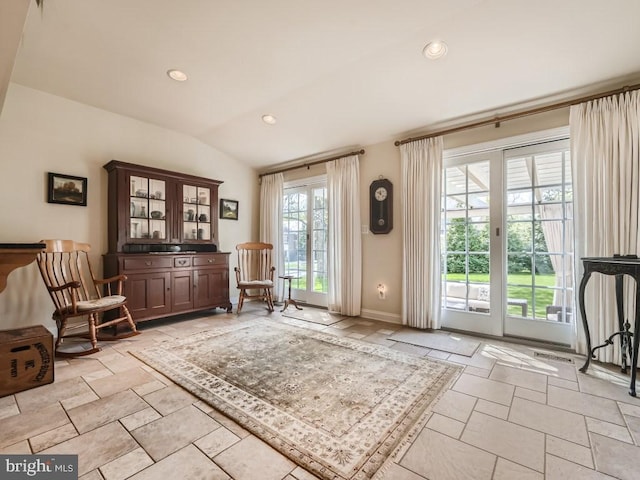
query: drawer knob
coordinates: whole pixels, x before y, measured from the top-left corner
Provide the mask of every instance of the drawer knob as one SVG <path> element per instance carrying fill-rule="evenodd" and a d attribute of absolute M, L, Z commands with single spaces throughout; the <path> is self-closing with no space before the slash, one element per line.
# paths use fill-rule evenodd
<path fill-rule="evenodd" d="M 146 261 L 145 264 L 147 266 L 151 266 L 153 262 L 151 261 Z"/>
<path fill-rule="evenodd" d="M 177 261 L 179 262 L 178 263 L 181 265 L 185 265 L 186 263 L 186 259 L 181 259 Z"/>
<path fill-rule="evenodd" d="M 214 260 L 212 259 L 208 259 L 208 263 L 214 263 Z"/>

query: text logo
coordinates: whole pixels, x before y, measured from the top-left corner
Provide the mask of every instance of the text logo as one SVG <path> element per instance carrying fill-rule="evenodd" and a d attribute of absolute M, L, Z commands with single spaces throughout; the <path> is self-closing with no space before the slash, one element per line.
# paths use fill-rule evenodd
<path fill-rule="evenodd" d="M 0 479 L 5 480 L 31 479 L 42 480 L 78 480 L 78 455 L 0 455 Z"/>

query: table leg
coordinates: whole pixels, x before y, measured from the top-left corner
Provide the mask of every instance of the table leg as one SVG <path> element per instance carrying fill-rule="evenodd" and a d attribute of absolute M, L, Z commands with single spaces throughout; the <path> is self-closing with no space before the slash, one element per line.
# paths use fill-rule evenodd
<path fill-rule="evenodd" d="M 625 374 L 627 373 L 627 368 L 628 360 L 631 361 L 631 354 L 627 358 L 627 353 L 631 348 L 630 339 L 628 335 L 628 329 L 625 329 L 624 308 L 623 282 L 624 276 L 622 275 L 616 275 L 615 278 L 616 303 L 619 329 L 617 330 L 620 332 L 625 332 L 620 334 L 621 357 L 621 372 Z"/>
<path fill-rule="evenodd" d="M 284 304 L 282 308 L 281 312 L 284 312 L 287 308 L 289 305 L 289 299 L 290 297 L 291 299 L 291 279 L 289 278 L 285 278 L 284 282 L 289 282 L 289 298 L 284 298 Z"/>
<path fill-rule="evenodd" d="M 296 301 L 291 298 L 291 280 L 289 280 L 288 299 L 288 304 L 292 304 L 297 310 L 302 310 L 302 308 L 298 306 Z"/>
<path fill-rule="evenodd" d="M 287 309 L 289 305 L 293 305 L 297 310 L 302 310 L 304 309 L 298 306 L 296 301 L 291 297 L 292 282 L 290 278 L 284 280 L 288 281 L 288 297 L 285 301 L 284 306 L 281 312 L 283 312 Z"/>
<path fill-rule="evenodd" d="M 585 363 L 579 370 L 584 373 L 585 373 L 590 363 L 592 354 L 591 347 L 591 341 L 589 328 L 587 320 L 584 297 L 584 295 L 587 283 L 591 275 L 591 272 L 585 272 L 580 284 L 579 291 L 579 303 L 581 312 L 581 316 L 586 338 L 587 346 L 587 357 Z"/>
<path fill-rule="evenodd" d="M 288 278 L 284 280 L 286 281 L 284 282 L 288 281 L 288 297 L 285 301 L 283 308 L 280 312 L 284 312 L 288 307 L 290 303 L 291 297 L 291 280 L 292 279 Z"/>
<path fill-rule="evenodd" d="M 280 312 L 283 312 L 288 308 L 289 304 L 289 303 L 288 299 L 285 299 L 284 305 L 282 309 L 281 308 Z"/>
<path fill-rule="evenodd" d="M 633 345 L 631 369 L 631 378 L 629 394 L 634 397 L 636 396 L 636 379 L 638 355 L 638 349 L 640 341 L 640 335 L 638 335 L 640 324 L 640 303 L 640 287 L 636 281 L 636 302 L 635 323 L 633 335 Z"/>

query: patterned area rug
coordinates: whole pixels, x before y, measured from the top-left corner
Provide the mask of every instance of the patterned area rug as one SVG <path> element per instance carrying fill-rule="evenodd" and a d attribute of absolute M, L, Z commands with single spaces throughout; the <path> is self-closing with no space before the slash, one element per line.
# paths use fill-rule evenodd
<path fill-rule="evenodd" d="M 450 364 L 407 354 L 376 345 L 264 319 L 257 319 L 166 342 L 154 347 L 131 353 L 222 412 L 301 466 L 323 479 L 371 479 L 397 453 L 406 447 L 427 420 L 431 404 L 458 375 L 461 368 Z"/>

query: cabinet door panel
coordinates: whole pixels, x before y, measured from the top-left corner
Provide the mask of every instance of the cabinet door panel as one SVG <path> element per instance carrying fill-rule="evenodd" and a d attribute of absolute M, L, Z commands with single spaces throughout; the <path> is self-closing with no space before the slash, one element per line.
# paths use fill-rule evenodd
<path fill-rule="evenodd" d="M 194 276 L 196 283 L 195 308 L 221 306 L 228 304 L 229 287 L 228 289 L 228 270 L 224 269 L 202 269 L 194 271 Z"/>
<path fill-rule="evenodd" d="M 171 274 L 173 304 L 172 305 L 172 311 L 175 312 L 192 309 L 194 304 L 193 299 L 193 293 L 192 272 L 188 270 L 187 271 L 175 272 Z"/>
<path fill-rule="evenodd" d="M 167 313 L 171 310 L 169 291 L 170 273 L 150 273 L 148 274 L 129 274 L 127 279 L 124 284 L 124 293 L 127 298 L 127 304 L 133 319 L 155 316 Z"/>

